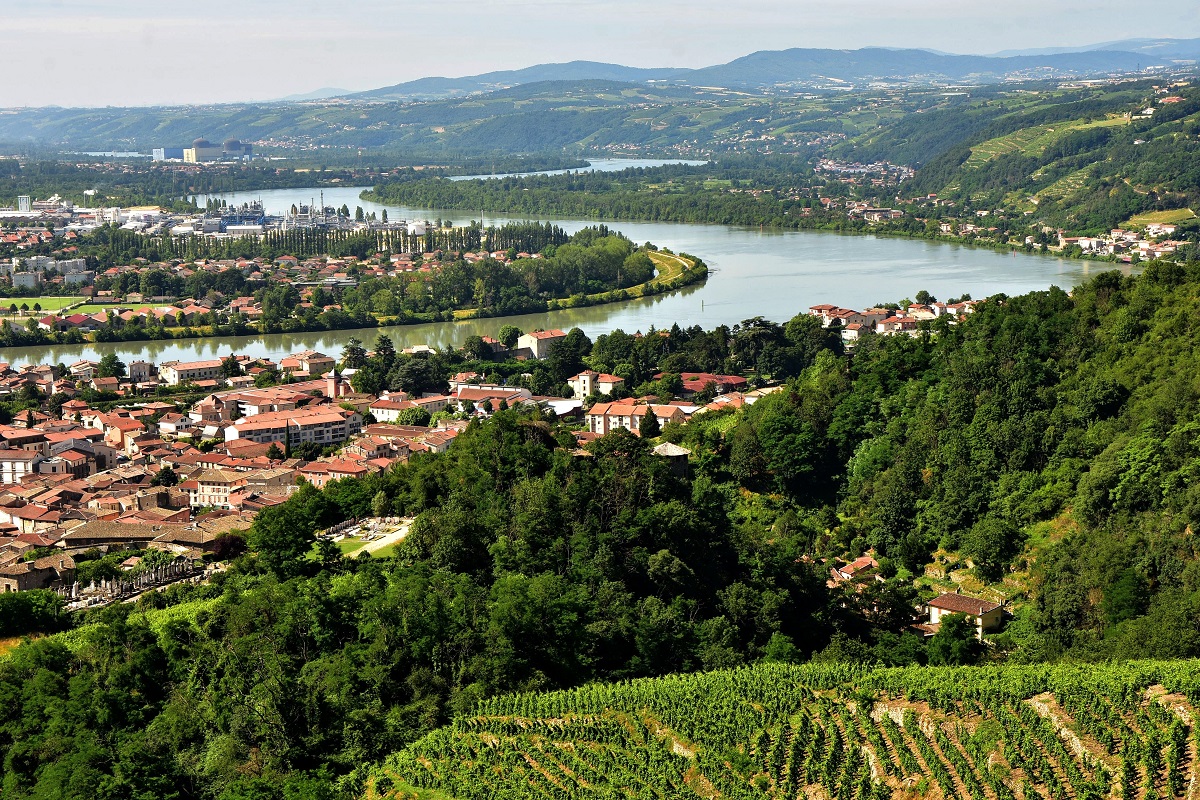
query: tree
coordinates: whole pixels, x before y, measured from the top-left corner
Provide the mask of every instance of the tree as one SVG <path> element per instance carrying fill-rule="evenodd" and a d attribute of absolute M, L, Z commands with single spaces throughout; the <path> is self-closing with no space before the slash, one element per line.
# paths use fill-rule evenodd
<path fill-rule="evenodd" d="M 362 206 L 357 206 L 355 212 L 355 220 L 358 222 L 363 222 L 365 217 L 365 216 Z"/>
<path fill-rule="evenodd" d="M 374 353 L 372 360 L 378 364 L 384 373 L 390 372 L 395 360 L 396 352 L 394 344 L 390 338 L 385 335 L 381 334 L 377 337 L 374 346 Z"/>
<path fill-rule="evenodd" d="M 102 357 L 97 368 L 96 373 L 97 377 L 104 378 L 116 377 L 117 378 L 124 378 L 126 375 L 126 366 L 115 353 L 109 353 Z"/>
<path fill-rule="evenodd" d="M 639 425 L 639 433 L 643 438 L 648 439 L 655 438 L 661 435 L 661 426 L 652 408 L 647 407 L 646 413 Z"/>
<path fill-rule="evenodd" d="M 40 312 L 42 309 L 40 302 L 35 302 L 33 307 L 36 312 Z"/>
<path fill-rule="evenodd" d="M 359 369 L 366 363 L 367 357 L 366 350 L 364 349 L 360 340 L 356 338 L 351 338 L 348 342 L 342 353 L 342 367 L 348 369 Z"/>
<path fill-rule="evenodd" d="M 273 461 L 281 461 L 285 459 L 285 454 L 277 442 L 272 442 L 265 454 L 267 458 Z"/>
<path fill-rule="evenodd" d="M 954 614 L 942 617 L 937 633 L 930 638 L 927 647 L 930 666 L 961 666 L 972 665 L 978 662 L 983 652 L 983 644 L 977 639 L 976 627 L 971 623 L 971 618 L 963 614 Z"/>
<path fill-rule="evenodd" d="M 976 570 L 983 579 L 990 582 L 999 580 L 1003 575 L 1004 569 L 1020 551 L 1021 534 L 1015 525 L 1005 520 L 994 517 L 986 517 L 973 525 L 963 538 L 962 551 L 974 562 Z"/>
<path fill-rule="evenodd" d="M 431 415 L 426 409 L 419 407 L 402 409 L 397 417 L 397 424 L 401 425 L 423 427 L 428 426 L 431 420 Z"/>
<path fill-rule="evenodd" d="M 462 348 L 463 353 L 470 359 L 475 360 L 489 360 L 492 353 L 491 349 L 484 343 L 482 337 L 478 335 L 473 335 L 468 337 L 464 342 Z"/>
<path fill-rule="evenodd" d="M 175 472 L 171 466 L 164 466 L 154 477 L 150 483 L 155 486 L 170 487 L 177 485 L 179 481 L 179 476 Z"/>
<path fill-rule="evenodd" d="M 499 328 L 498 337 L 499 341 L 508 349 L 513 349 L 516 345 L 518 338 L 524 333 L 521 329 L 513 325 L 507 324 Z"/>
<path fill-rule="evenodd" d="M 299 489 L 285 503 L 267 507 L 259 511 L 251 525 L 249 541 L 250 546 L 259 553 L 260 562 L 281 578 L 289 578 L 302 572 L 315 538 L 316 529 L 327 509 L 327 502 L 322 493 L 310 484 L 302 481 Z"/>
<path fill-rule="evenodd" d="M 265 369 L 256 376 L 254 381 L 256 388 L 265 388 L 277 385 L 281 379 L 281 375 L 278 370 L 272 367 L 272 368 Z"/>
<path fill-rule="evenodd" d="M 391 502 L 385 491 L 381 490 L 373 496 L 371 506 L 374 517 L 382 517 L 387 516 L 391 506 Z"/>
<path fill-rule="evenodd" d="M 239 376 L 243 374 L 242 368 L 240 363 L 232 352 L 229 356 L 222 360 L 221 370 L 222 374 L 225 378 L 231 378 Z"/>

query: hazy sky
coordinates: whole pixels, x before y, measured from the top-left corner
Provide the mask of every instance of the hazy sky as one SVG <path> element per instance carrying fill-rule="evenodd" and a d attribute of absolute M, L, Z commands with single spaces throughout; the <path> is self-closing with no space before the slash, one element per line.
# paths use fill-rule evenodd
<path fill-rule="evenodd" d="M 582 58 L 638 66 L 698 67 L 724 62 L 756 50 L 801 47 L 856 48 L 866 46 L 923 47 L 958 53 L 988 53 L 1006 49 L 1081 45 L 1133 37 L 1200 37 L 1200 4 L 1193 0 L 855 0 L 429 0 L 223 0 L 0 0 L 0 106 L 41 105 L 88 106 L 239 101 L 274 98 L 329 86 L 359 91 L 431 75 L 458 76 Z"/>

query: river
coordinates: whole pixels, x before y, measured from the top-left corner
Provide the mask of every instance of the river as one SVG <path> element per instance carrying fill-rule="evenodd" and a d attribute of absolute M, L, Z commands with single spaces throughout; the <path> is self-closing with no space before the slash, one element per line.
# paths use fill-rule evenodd
<path fill-rule="evenodd" d="M 925 241 L 807 231 L 762 230 L 720 225 L 643 222 L 608 223 L 637 242 L 649 242 L 703 258 L 713 271 L 707 281 L 673 293 L 623 303 L 521 316 L 369 329 L 296 334 L 18 348 L 0 354 L 0 360 L 18 363 L 67 363 L 116 351 L 125 361 L 141 358 L 153 362 L 212 358 L 233 352 L 276 358 L 309 348 L 337 356 L 353 336 L 370 345 L 378 333 L 387 333 L 400 348 L 422 343 L 437 348 L 460 345 L 470 334 L 495 335 L 503 324 L 514 324 L 524 330 L 579 327 L 592 337 L 619 328 L 630 332 L 681 325 L 709 328 L 758 316 L 782 322 L 815 304 L 831 303 L 856 309 L 911 298 L 922 288 L 944 301 L 968 293 L 977 299 L 997 293 L 1018 294 L 1055 285 L 1071 288 L 1093 273 L 1114 269 L 1112 264 L 1020 254 Z M 385 206 L 360 199 L 361 187 L 326 187 L 231 193 L 221 196 L 232 204 L 260 198 L 269 214 L 323 195 L 326 206 L 361 205 L 366 211 L 388 211 L 390 219 L 450 219 L 462 224 L 481 215 L 460 211 Z M 596 221 L 559 219 L 555 223 L 573 232 Z M 486 225 L 525 217 L 485 213 Z"/>

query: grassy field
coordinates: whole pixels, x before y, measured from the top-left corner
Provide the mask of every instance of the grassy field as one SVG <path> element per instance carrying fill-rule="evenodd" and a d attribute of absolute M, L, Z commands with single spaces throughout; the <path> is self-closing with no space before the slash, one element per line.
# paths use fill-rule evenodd
<path fill-rule="evenodd" d="M 112 304 L 87 304 L 76 309 L 79 313 L 92 314 L 105 311 L 110 309 L 115 311 L 118 307 L 124 310 L 137 310 L 145 308 L 154 308 L 158 305 L 149 303 L 127 305 L 125 304 L 116 305 Z"/>
<path fill-rule="evenodd" d="M 0 638 L 0 659 L 7 657 L 11 652 L 15 648 L 22 643 L 26 637 L 20 636 L 14 636 L 16 637 Z"/>
<path fill-rule="evenodd" d="M 375 551 L 370 554 L 373 558 L 380 558 L 378 559 L 387 558 L 393 556 L 399 543 L 395 543 Z"/>
<path fill-rule="evenodd" d="M 1176 209 L 1166 211 L 1148 212 L 1132 217 L 1124 223 L 1124 227 L 1130 228 L 1143 227 L 1152 223 L 1168 224 L 1184 222 L 1196 218 L 1196 214 L 1190 209 Z"/>
<path fill-rule="evenodd" d="M 200 612 L 210 610 L 220 602 L 220 597 L 186 602 L 165 608 L 133 613 L 128 618 L 130 623 L 144 623 L 156 634 L 160 634 L 168 623 L 179 620 L 194 622 Z M 62 644 L 74 653 L 86 647 L 91 637 L 101 627 L 98 623 L 83 626 L 45 637 Z M 16 637 L 9 639 L 0 639 L 0 659 L 6 658 L 21 641 L 23 637 Z"/>
<path fill-rule="evenodd" d="M 1112 117 L 1106 119 L 1087 122 L 1080 120 L 1022 129 L 1006 135 L 989 140 L 971 148 L 972 154 L 963 165 L 968 168 L 976 168 L 991 160 L 1013 153 L 1019 152 L 1028 155 L 1040 154 L 1051 144 L 1071 132 L 1100 127 L 1110 127 L 1128 124 L 1128 120 L 1123 117 Z"/>
<path fill-rule="evenodd" d="M 7 311 L 14 302 L 19 309 L 25 303 L 32 310 L 35 303 L 39 304 L 44 311 L 56 311 L 72 304 L 80 302 L 85 298 L 75 297 L 37 297 L 15 298 L 0 298 L 0 311 Z"/>
<path fill-rule="evenodd" d="M 337 544 L 343 555 L 350 555 L 362 548 L 366 543 L 365 541 L 358 539 L 344 539 L 336 543 Z"/>

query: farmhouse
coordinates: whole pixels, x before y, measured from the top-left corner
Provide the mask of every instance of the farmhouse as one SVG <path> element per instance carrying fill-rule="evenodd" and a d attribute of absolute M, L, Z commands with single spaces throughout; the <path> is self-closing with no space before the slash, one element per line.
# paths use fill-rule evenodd
<path fill-rule="evenodd" d="M 1000 604 L 956 593 L 944 593 L 928 602 L 929 618 L 929 627 L 938 626 L 944 617 L 954 614 L 962 614 L 967 616 L 976 628 L 978 638 L 982 639 L 983 632 L 997 628 L 1000 624 L 1002 619 L 1003 606 Z"/>

